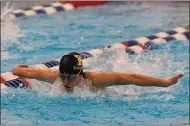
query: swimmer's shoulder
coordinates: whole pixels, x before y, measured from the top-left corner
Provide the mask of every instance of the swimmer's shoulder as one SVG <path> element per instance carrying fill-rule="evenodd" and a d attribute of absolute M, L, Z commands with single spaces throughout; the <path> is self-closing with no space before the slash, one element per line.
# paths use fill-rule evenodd
<path fill-rule="evenodd" d="M 93 71 L 95 72 L 91 71 L 85 71 L 85 75 L 86 79 L 90 80 L 93 86 L 94 85 L 96 88 L 101 89 L 102 89 L 107 86 L 107 84 L 109 81 L 110 80 L 109 77 L 105 77 L 111 72 Z"/>
<path fill-rule="evenodd" d="M 92 77 L 93 76 L 97 73 L 98 73 L 100 72 L 88 71 L 84 71 L 85 77 L 88 78 Z"/>
<path fill-rule="evenodd" d="M 84 75 L 85 79 L 92 80 L 93 80 L 94 76 L 94 72 L 90 71 L 84 71 Z"/>
<path fill-rule="evenodd" d="M 39 80 L 48 82 L 52 84 L 57 78 L 58 80 L 59 75 L 59 71 L 55 69 L 44 69 L 41 75 L 41 79 L 40 77 Z"/>
<path fill-rule="evenodd" d="M 97 72 L 89 71 L 84 71 L 85 80 L 87 80 L 91 82 L 91 84 L 95 86 L 96 88 L 96 78 L 95 73 Z"/>
<path fill-rule="evenodd" d="M 104 72 L 98 71 L 84 71 L 85 77 L 86 79 L 94 81 L 92 80 L 96 79 L 99 75 L 104 75 Z"/>
<path fill-rule="evenodd" d="M 97 71 L 84 71 L 85 75 L 85 76 L 90 77 L 94 76 L 98 76 L 111 75 L 117 75 L 122 73 L 116 72 L 111 72 Z"/>

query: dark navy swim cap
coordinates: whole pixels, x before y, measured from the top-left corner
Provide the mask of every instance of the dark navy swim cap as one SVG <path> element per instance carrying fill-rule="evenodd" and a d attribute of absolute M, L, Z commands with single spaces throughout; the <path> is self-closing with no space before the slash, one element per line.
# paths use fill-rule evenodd
<path fill-rule="evenodd" d="M 80 71 L 82 74 L 83 70 L 82 59 L 79 53 L 75 52 L 73 52 L 66 55 L 64 55 L 61 59 L 59 67 L 59 72 L 65 74 L 78 74 Z"/>

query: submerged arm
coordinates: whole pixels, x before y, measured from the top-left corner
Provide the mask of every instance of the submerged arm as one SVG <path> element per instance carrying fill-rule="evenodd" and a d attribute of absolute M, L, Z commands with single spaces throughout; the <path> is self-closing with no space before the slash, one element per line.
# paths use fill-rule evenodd
<path fill-rule="evenodd" d="M 58 78 L 58 73 L 59 72 L 48 69 L 37 69 L 31 68 L 26 65 L 20 64 L 22 65 L 16 65 L 13 69 L 12 71 L 14 75 L 16 75 L 20 77 L 32 79 L 36 79 L 42 81 L 44 81 L 52 83 Z"/>

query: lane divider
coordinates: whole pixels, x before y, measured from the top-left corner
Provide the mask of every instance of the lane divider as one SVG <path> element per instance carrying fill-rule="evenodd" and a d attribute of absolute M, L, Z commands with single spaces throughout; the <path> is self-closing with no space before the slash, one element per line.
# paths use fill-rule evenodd
<path fill-rule="evenodd" d="M 142 52 L 152 50 L 154 46 L 163 43 L 165 43 L 177 40 L 184 41 L 188 40 L 189 42 L 190 40 L 190 35 L 189 26 L 185 26 L 187 27 L 179 27 L 172 30 L 166 32 L 162 32 L 144 37 L 139 37 L 133 40 L 126 41 L 118 43 L 104 47 L 105 48 L 98 49 L 88 50 L 90 51 L 80 53 L 81 56 L 83 60 L 84 65 L 85 64 L 89 58 L 103 53 L 105 50 L 114 49 L 119 49 L 124 48 L 129 55 L 133 54 L 137 54 Z M 11 86 L 16 88 L 25 87 L 29 87 L 29 83 L 26 79 L 22 78 L 19 78 L 19 77 L 12 74 L 12 72 L 7 72 L 2 74 L 1 75 L 1 84 L 11 87 Z M 32 67 L 39 69 L 58 69 L 59 63 L 61 58 L 58 59 L 43 63 L 34 65 Z M 17 86 L 17 87 L 15 86 L 16 84 Z"/>
<path fill-rule="evenodd" d="M 104 4 L 108 2 L 109 1 L 71 1 L 65 2 L 62 1 L 58 2 L 53 2 L 47 5 L 32 6 L 32 7 L 24 9 L 17 9 L 8 14 L 8 18 L 13 19 L 25 16 L 30 16 L 42 14 L 48 15 L 58 13 L 56 12 L 60 12 L 72 10 L 76 8 L 87 6 L 95 6 Z"/>

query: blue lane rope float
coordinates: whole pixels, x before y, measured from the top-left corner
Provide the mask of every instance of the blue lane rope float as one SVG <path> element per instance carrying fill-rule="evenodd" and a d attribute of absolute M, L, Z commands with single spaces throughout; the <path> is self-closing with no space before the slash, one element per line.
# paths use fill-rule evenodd
<path fill-rule="evenodd" d="M 126 41 L 118 43 L 99 49 L 95 49 L 80 53 L 81 57 L 82 55 L 83 62 L 84 64 L 87 60 L 87 59 L 96 55 L 101 54 L 106 50 L 111 49 L 115 49 L 124 48 L 128 54 L 137 54 L 142 52 L 145 51 L 151 50 L 153 47 L 154 46 L 159 44 L 164 43 L 170 42 L 175 40 L 186 41 L 190 41 L 190 35 L 189 26 L 185 26 L 187 27 L 179 27 L 172 30 L 166 32 L 162 32 L 152 35 L 144 37 L 140 37 L 133 40 Z M 1 83 L 10 87 L 19 87 L 20 83 L 22 83 L 20 87 L 24 84 L 24 85 L 28 85 L 22 87 L 27 87 L 29 84 L 29 83 L 26 79 L 22 78 L 21 80 L 18 76 L 13 75 L 13 73 L 11 72 L 8 72 L 1 74 Z M 60 58 L 55 60 L 54 60 L 40 64 L 33 65 L 32 67 L 40 69 L 49 69 L 47 68 L 54 69 L 58 69 L 59 61 L 60 63 Z M 19 79 L 19 81 L 16 80 Z"/>
<path fill-rule="evenodd" d="M 13 11 L 8 14 L 8 18 L 13 19 L 21 17 L 28 16 L 40 15 L 42 14 L 47 15 L 54 14 L 58 12 L 62 12 L 66 11 L 73 10 L 79 7 L 90 6 L 94 6 L 101 5 L 107 3 L 107 1 L 66 1 L 68 2 L 64 1 L 59 1 L 61 2 L 51 2 L 50 4 L 44 5 L 33 6 L 29 8 L 21 9 L 17 9 Z"/>
<path fill-rule="evenodd" d="M 24 79 L 20 78 L 15 78 L 17 79 L 10 80 L 3 83 L 4 85 L 8 87 L 19 88 L 30 88 L 30 84 L 28 83 L 29 82 Z"/>

